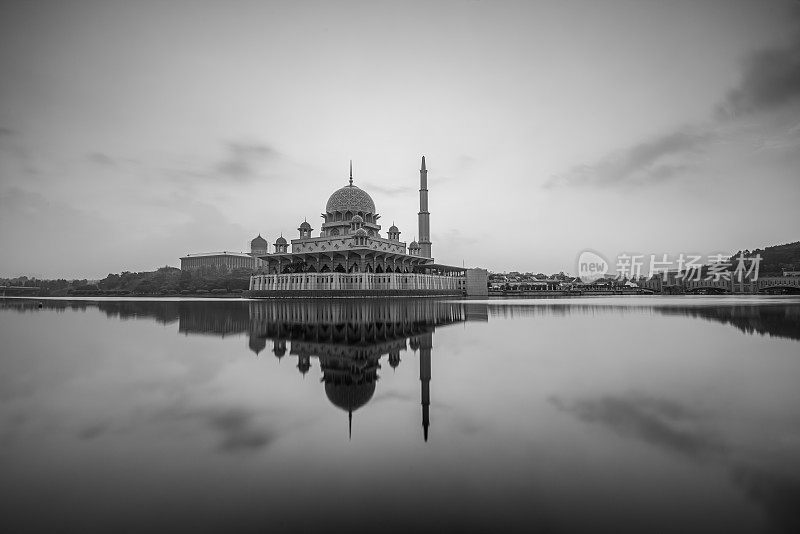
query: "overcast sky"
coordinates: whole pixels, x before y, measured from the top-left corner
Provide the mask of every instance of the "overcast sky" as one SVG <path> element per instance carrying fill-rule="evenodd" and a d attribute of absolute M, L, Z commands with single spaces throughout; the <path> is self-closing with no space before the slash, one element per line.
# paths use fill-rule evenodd
<path fill-rule="evenodd" d="M 373 196 L 385 230 L 394 221 L 407 242 L 417 237 L 419 166 L 423 153 L 428 164 L 433 252 L 438 262 L 503 270 L 574 272 L 577 254 L 590 248 L 612 258 L 620 252 L 706 254 L 797 241 L 800 234 L 800 3 L 794 0 L 481 2 L 123 1 L 10 1 L 0 3 L 0 276 L 88 277 L 174 265 L 188 252 L 244 250 L 258 232 L 272 243 L 280 235 L 293 238 L 305 217 L 317 231 L 328 195 L 347 183 L 348 161 L 353 158 L 355 183 Z"/>

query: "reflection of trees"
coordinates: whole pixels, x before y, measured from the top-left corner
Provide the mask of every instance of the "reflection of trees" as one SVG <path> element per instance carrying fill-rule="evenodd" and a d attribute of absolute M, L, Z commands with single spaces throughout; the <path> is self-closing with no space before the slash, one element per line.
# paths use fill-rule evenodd
<path fill-rule="evenodd" d="M 800 305 L 787 303 L 732 305 L 723 303 L 711 305 L 707 304 L 700 304 L 692 306 L 601 304 L 578 304 L 566 302 L 553 304 L 488 304 L 489 316 L 508 318 L 544 316 L 595 315 L 606 313 L 626 314 L 631 313 L 655 313 L 670 315 L 691 317 L 729 324 L 746 334 L 757 334 L 800 340 Z"/>
<path fill-rule="evenodd" d="M 61 311 L 69 310 L 78 311 L 85 311 L 91 309 L 97 309 L 103 312 L 110 318 L 118 318 L 124 320 L 141 318 L 152 319 L 161 324 L 170 324 L 179 320 L 179 309 L 181 302 L 171 301 L 143 301 L 121 300 L 98 301 L 66 300 L 29 300 L 16 299 L 0 301 L 0 309 L 12 309 L 22 312 L 38 310 L 41 303 L 42 309 Z"/>
<path fill-rule="evenodd" d="M 800 306 L 794 306 L 775 304 L 776 305 L 739 305 L 733 306 L 682 308 L 677 311 L 671 308 L 659 308 L 658 312 L 669 315 L 680 314 L 728 324 L 747 334 L 758 334 L 791 339 L 800 340 Z"/>

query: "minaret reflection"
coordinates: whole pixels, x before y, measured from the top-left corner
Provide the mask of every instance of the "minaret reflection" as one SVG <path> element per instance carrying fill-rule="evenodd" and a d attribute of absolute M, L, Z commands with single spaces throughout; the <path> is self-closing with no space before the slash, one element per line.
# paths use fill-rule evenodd
<path fill-rule="evenodd" d="M 428 333 L 419 337 L 420 359 L 420 369 L 419 373 L 421 385 L 421 396 L 422 414 L 423 434 L 424 440 L 428 442 L 428 431 L 430 424 L 430 418 L 429 414 L 430 398 L 431 362 L 432 340 L 432 334 Z"/>
<path fill-rule="evenodd" d="M 273 342 L 273 351 L 272 351 L 279 361 L 285 355 L 286 351 L 286 339 L 274 339 Z"/>
<path fill-rule="evenodd" d="M 467 320 L 464 306 L 460 303 L 423 299 L 388 299 L 384 300 L 292 301 L 261 301 L 249 303 L 249 345 L 257 354 L 271 339 L 274 353 L 279 359 L 287 353 L 298 357 L 297 369 L 305 376 L 312 368 L 312 357 L 318 360 L 327 399 L 335 406 L 348 414 L 348 436 L 352 438 L 353 414 L 370 401 L 375 393 L 381 367 L 380 359 L 387 356 L 390 367 L 396 369 L 401 361 L 400 353 L 410 348 L 419 353 L 423 438 L 427 442 L 430 425 L 430 396 L 432 340 L 435 328 Z"/>

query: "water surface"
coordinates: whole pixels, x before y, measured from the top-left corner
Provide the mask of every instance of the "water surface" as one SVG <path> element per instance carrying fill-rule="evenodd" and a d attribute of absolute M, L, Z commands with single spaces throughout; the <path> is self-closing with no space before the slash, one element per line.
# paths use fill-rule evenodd
<path fill-rule="evenodd" d="M 0 300 L 0 525 L 4 532 L 167 531 L 419 531 L 448 528 L 468 532 L 507 531 L 580 532 L 800 532 L 800 302 L 797 298 L 625 297 L 548 300 L 462 300 L 204 301 L 72 300 Z"/>

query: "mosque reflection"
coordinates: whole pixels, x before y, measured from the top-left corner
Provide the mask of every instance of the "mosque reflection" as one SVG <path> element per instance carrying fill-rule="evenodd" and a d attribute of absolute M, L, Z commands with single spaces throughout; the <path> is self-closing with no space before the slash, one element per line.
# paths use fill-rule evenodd
<path fill-rule="evenodd" d="M 351 430 L 353 413 L 368 403 L 375 393 L 383 357 L 393 369 L 401 364 L 401 353 L 410 349 L 418 355 L 423 437 L 427 442 L 430 422 L 431 355 L 435 328 L 471 320 L 488 320 L 486 305 L 472 305 L 468 308 L 460 303 L 425 299 L 405 300 L 389 300 L 291 301 L 265 301 L 251 302 L 238 315 L 181 313 L 179 330 L 183 332 L 212 332 L 226 334 L 237 331 L 249 333 L 249 348 L 258 355 L 268 348 L 280 360 L 288 355 L 297 358 L 297 368 L 304 376 L 313 366 L 312 360 L 317 358 L 326 396 L 333 405 L 347 412 Z"/>

